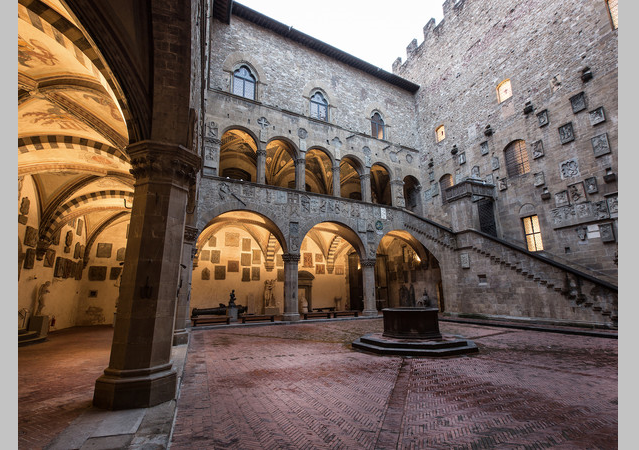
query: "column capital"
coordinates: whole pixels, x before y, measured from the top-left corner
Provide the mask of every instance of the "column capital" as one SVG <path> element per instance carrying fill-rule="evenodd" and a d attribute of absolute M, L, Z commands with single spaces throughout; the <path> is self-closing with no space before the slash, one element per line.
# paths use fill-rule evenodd
<path fill-rule="evenodd" d="M 299 262 L 301 258 L 301 256 L 302 255 L 298 254 L 287 253 L 282 255 L 282 258 L 284 262 Z"/>
<path fill-rule="evenodd" d="M 184 242 L 192 245 L 196 242 L 199 232 L 198 228 L 193 226 L 185 225 L 184 236 Z"/>
<path fill-rule="evenodd" d="M 131 158 L 131 166 L 130 173 L 135 177 L 136 181 L 149 180 L 160 181 L 160 180 L 181 182 L 185 185 L 195 183 L 197 174 L 201 167 L 202 161 L 199 156 L 180 145 L 146 140 L 129 145 L 126 149 Z"/>
<path fill-rule="evenodd" d="M 370 173 L 365 173 L 360 175 L 360 180 L 366 180 L 370 179 L 371 176 Z"/>
<path fill-rule="evenodd" d="M 305 157 L 302 157 L 294 159 L 294 165 L 296 166 L 301 165 L 305 165 L 306 159 L 305 161 Z"/>
<path fill-rule="evenodd" d="M 338 164 L 337 166 L 333 166 L 332 168 L 332 172 L 335 173 L 339 173 L 340 171 L 340 167 Z"/>
<path fill-rule="evenodd" d="M 397 179 L 393 179 L 395 180 L 391 180 L 390 183 L 392 185 L 398 186 L 402 186 L 404 185 L 404 181 Z"/>
<path fill-rule="evenodd" d="M 256 150 L 256 154 L 259 158 L 261 156 L 266 157 L 267 153 L 268 152 L 264 149 L 260 148 Z"/>
<path fill-rule="evenodd" d="M 360 263 L 362 267 L 374 267 L 376 264 L 376 260 L 375 258 L 372 258 L 368 259 L 360 259 Z"/>

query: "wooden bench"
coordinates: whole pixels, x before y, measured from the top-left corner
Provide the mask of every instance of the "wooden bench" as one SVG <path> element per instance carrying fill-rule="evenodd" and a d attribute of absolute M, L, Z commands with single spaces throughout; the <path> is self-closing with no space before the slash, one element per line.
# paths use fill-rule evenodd
<path fill-rule="evenodd" d="M 333 317 L 336 318 L 340 316 L 351 316 L 358 317 L 359 311 L 357 310 L 350 310 L 346 311 L 334 311 L 333 313 Z"/>
<path fill-rule="evenodd" d="M 242 323 L 246 323 L 248 321 L 260 321 L 269 320 L 274 323 L 276 315 L 266 315 L 246 314 L 242 314 L 240 315 L 241 321 Z"/>
<path fill-rule="evenodd" d="M 318 308 L 313 308 L 313 311 L 316 312 L 322 312 L 331 311 L 331 312 L 335 310 L 335 307 L 320 307 Z"/>
<path fill-rule="evenodd" d="M 317 317 L 325 318 L 329 318 L 331 317 L 331 313 L 330 311 L 326 312 L 315 311 L 313 312 L 304 312 L 302 313 L 304 320 L 308 320 L 310 318 L 319 318 Z"/>
<path fill-rule="evenodd" d="M 224 315 L 192 315 L 191 320 L 192 326 L 196 326 L 199 324 L 206 324 L 223 323 L 230 324 L 230 316 Z"/>

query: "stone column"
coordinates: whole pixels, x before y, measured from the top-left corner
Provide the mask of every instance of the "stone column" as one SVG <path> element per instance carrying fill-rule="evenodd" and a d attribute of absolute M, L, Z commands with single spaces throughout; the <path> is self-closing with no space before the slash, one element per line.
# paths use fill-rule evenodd
<path fill-rule="evenodd" d="M 257 153 L 257 167 L 256 182 L 260 184 L 266 184 L 266 157 L 267 153 L 265 149 L 258 149 L 256 153 Z"/>
<path fill-rule="evenodd" d="M 300 259 L 300 254 L 292 254 L 283 254 L 285 276 L 284 293 L 284 309 L 283 320 L 288 321 L 299 321 L 300 319 L 298 304 L 298 266 Z"/>
<path fill-rule="evenodd" d="M 171 362 L 174 316 L 189 186 L 194 182 L 201 163 L 200 157 L 179 145 L 153 141 L 140 141 L 129 146 L 126 151 L 131 157 L 131 172 L 136 180 L 126 253 L 109 364 L 103 375 L 96 380 L 93 402 L 94 406 L 105 409 L 114 410 L 149 407 L 174 399 L 176 392 L 176 372 Z"/>
<path fill-rule="evenodd" d="M 360 175 L 361 189 L 362 201 L 369 203 L 371 202 L 371 184 L 370 180 L 371 176 L 370 173 Z"/>
<path fill-rule="evenodd" d="M 378 313 L 376 305 L 375 286 L 375 274 L 374 272 L 376 261 L 375 257 L 371 259 L 361 259 L 360 262 L 362 269 L 363 295 L 364 297 L 364 307 L 363 316 L 377 316 Z"/>
<path fill-rule="evenodd" d="M 406 203 L 405 201 L 403 189 L 404 183 L 402 180 L 390 180 L 391 196 L 391 205 L 397 207 L 405 207 Z"/>
<path fill-rule="evenodd" d="M 333 196 L 338 197 L 338 199 L 341 195 L 341 188 L 340 190 L 341 185 L 339 161 L 335 161 L 337 165 L 332 167 L 332 173 L 333 177 L 332 181 L 333 191 Z"/>
<path fill-rule="evenodd" d="M 193 266 L 193 255 L 198 234 L 198 228 L 186 225 L 184 232 L 184 239 L 182 247 L 181 268 L 180 273 L 174 325 L 173 344 L 174 346 L 188 343 L 188 333 L 187 329 L 190 325 L 189 310 L 190 312 L 190 302 L 191 282 Z"/>
<path fill-rule="evenodd" d="M 306 192 L 305 173 L 305 157 L 301 157 L 294 160 L 295 167 L 296 189 Z"/>

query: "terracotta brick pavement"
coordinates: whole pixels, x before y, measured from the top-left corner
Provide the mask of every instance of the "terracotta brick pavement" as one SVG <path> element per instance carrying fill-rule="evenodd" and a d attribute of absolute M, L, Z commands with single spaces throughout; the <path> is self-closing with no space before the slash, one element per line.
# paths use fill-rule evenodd
<path fill-rule="evenodd" d="M 481 350 L 478 354 L 440 359 L 403 359 L 399 357 L 371 355 L 350 350 L 350 342 L 365 333 L 382 331 L 382 319 L 371 320 L 311 323 L 281 326 L 217 329 L 195 329 L 192 334 L 171 445 L 172 449 L 218 448 L 239 449 L 398 449 L 569 448 L 617 449 L 617 340 L 464 324 L 440 322 L 441 333 L 460 335 L 475 341 Z"/>

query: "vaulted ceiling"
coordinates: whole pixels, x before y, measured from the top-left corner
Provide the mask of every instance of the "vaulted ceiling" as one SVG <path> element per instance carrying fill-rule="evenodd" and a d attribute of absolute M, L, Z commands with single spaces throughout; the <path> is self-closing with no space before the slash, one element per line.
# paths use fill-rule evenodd
<path fill-rule="evenodd" d="M 128 114 L 122 92 L 94 42 L 67 5 L 62 0 L 19 0 L 18 9 L 18 178 L 32 177 L 37 191 L 40 222 L 39 237 L 45 239 L 52 236 L 61 226 L 77 217 L 84 216 L 89 234 L 122 217 L 132 207 L 133 177 L 129 172 L 130 164 L 124 147 L 130 142 L 126 119 Z"/>

